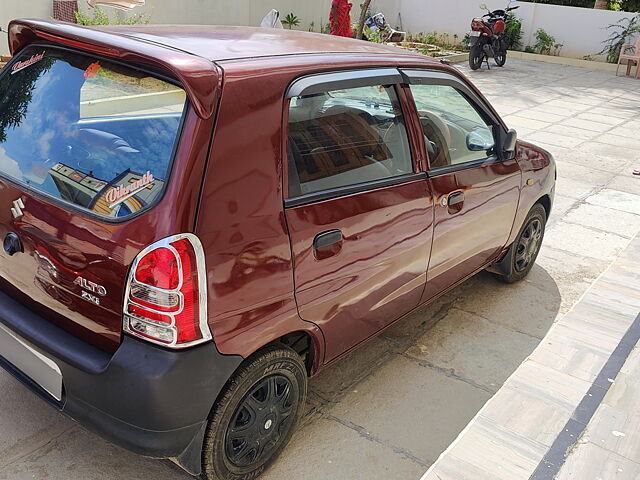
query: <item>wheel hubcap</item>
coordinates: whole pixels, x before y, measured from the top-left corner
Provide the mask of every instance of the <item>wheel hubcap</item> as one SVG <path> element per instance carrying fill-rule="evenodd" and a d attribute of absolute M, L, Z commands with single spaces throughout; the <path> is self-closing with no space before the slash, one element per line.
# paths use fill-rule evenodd
<path fill-rule="evenodd" d="M 293 421 L 293 412 L 298 399 L 298 394 L 289 379 L 281 375 L 273 375 L 263 379 L 255 385 L 245 397 L 235 411 L 226 433 L 225 450 L 228 460 L 237 467 L 248 467 L 254 464 L 260 464 L 269 458 L 279 447 Z"/>
<path fill-rule="evenodd" d="M 534 217 L 527 225 L 521 235 L 516 249 L 515 260 L 515 267 L 516 271 L 521 272 L 527 268 L 535 258 L 540 247 L 542 236 L 542 224 L 540 220 Z"/>

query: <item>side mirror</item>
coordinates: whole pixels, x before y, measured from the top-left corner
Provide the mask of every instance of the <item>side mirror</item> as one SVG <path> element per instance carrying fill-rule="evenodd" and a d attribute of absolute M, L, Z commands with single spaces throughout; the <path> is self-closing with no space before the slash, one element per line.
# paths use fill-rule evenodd
<path fill-rule="evenodd" d="M 473 131 L 468 134 L 466 140 L 467 149 L 470 151 L 487 151 L 495 146 L 495 142 L 492 134 L 490 130 L 484 129 L 481 128 Z"/>
<path fill-rule="evenodd" d="M 480 3 L 480 8 L 484 10 L 488 10 L 487 5 L 483 3 L 481 5 Z"/>
<path fill-rule="evenodd" d="M 513 129 L 509 129 L 504 139 L 502 149 L 504 154 L 507 159 L 511 159 L 514 158 L 516 149 L 517 139 L 517 132 Z"/>

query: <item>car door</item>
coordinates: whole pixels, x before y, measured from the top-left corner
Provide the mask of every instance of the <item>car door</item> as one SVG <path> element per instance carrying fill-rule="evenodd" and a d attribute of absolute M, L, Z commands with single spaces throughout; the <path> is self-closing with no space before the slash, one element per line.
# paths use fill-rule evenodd
<path fill-rule="evenodd" d="M 501 252 L 507 241 L 513 225 L 521 188 L 521 171 L 515 158 L 507 158 L 499 146 L 504 142 L 507 132 L 493 112 L 466 83 L 450 74 L 417 70 L 402 71 L 409 83 L 426 140 L 429 157 L 429 173 L 434 203 L 434 233 L 431 257 L 427 275 L 428 280 L 423 299 L 428 300 L 462 279 L 478 271 Z"/>
<path fill-rule="evenodd" d="M 401 76 L 396 69 L 376 69 L 367 71 L 341 72 L 304 77 L 293 84 L 288 91 L 287 128 L 288 164 L 285 212 L 294 259 L 295 296 L 301 318 L 319 325 L 326 340 L 325 361 L 330 361 L 378 331 L 419 304 L 424 288 L 432 235 L 433 205 L 427 175 L 419 172 L 415 146 L 410 145 L 408 130 L 400 100 L 405 95 L 400 86 Z"/>

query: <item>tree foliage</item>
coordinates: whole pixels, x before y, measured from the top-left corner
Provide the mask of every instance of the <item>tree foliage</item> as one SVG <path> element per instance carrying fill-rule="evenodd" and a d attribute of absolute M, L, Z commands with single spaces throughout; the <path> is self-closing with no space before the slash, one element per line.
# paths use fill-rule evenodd
<path fill-rule="evenodd" d="M 3 81 L 3 87 L 0 91 L 0 121 L 0 143 L 6 142 L 6 129 L 18 127 L 22 122 L 27 113 L 29 107 L 33 96 L 33 91 L 39 78 L 50 69 L 53 63 L 53 58 L 45 58 L 32 65 L 20 71 L 20 77 L 19 81 L 11 81 L 13 76 L 9 76 L 8 81 Z"/>

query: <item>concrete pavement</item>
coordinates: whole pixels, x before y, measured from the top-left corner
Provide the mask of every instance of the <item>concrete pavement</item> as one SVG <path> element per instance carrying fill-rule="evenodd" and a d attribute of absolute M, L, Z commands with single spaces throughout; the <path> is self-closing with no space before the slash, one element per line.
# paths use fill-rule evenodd
<path fill-rule="evenodd" d="M 555 155 L 558 165 L 557 197 L 539 260 L 526 281 L 513 285 L 500 284 L 488 274 L 479 274 L 427 307 L 411 315 L 312 380 L 307 416 L 282 456 L 262 479 L 417 479 L 427 470 L 525 359 L 533 352 L 552 325 L 565 314 L 640 231 L 640 178 L 631 177 L 631 170 L 640 164 L 640 81 L 574 67 L 509 60 L 505 68 L 467 72 L 507 121 L 526 139 L 541 144 Z M 141 458 L 111 445 L 64 418 L 2 371 L 0 375 L 0 402 L 4 407 L 0 419 L 0 479 L 190 479 L 170 463 Z"/>

